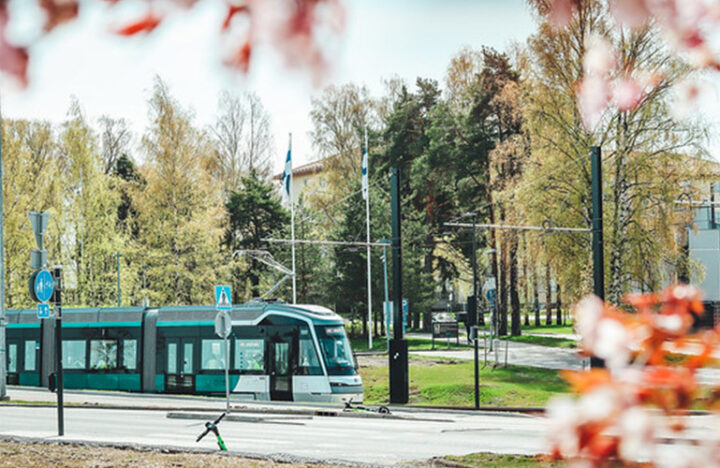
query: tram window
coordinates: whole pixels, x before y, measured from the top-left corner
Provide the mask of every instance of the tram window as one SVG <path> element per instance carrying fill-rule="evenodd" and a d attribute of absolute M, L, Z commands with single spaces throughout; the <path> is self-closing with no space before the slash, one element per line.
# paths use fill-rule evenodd
<path fill-rule="evenodd" d="M 193 374 L 193 343 L 184 343 L 183 350 L 183 374 Z"/>
<path fill-rule="evenodd" d="M 8 373 L 17 373 L 17 344 L 10 344 L 8 352 L 8 363 L 7 365 Z"/>
<path fill-rule="evenodd" d="M 312 338 L 307 328 L 302 328 L 300 332 L 299 341 L 299 346 L 298 367 L 296 371 L 296 375 L 322 375 L 323 373 L 314 345 Z"/>
<path fill-rule="evenodd" d="M 86 366 L 86 342 L 83 340 L 70 340 L 62 342 L 62 350 L 63 368 L 68 369 L 84 369 Z"/>
<path fill-rule="evenodd" d="M 265 368 L 264 361 L 264 340 L 260 339 L 237 339 L 235 342 L 235 369 L 251 373 L 264 373 Z"/>
<path fill-rule="evenodd" d="M 24 366 L 24 371 L 36 371 L 36 341 L 25 341 Z"/>
<path fill-rule="evenodd" d="M 206 370 L 217 370 L 225 368 L 224 351 L 223 340 L 215 339 L 203 339 L 201 346 L 201 369 Z"/>
<path fill-rule="evenodd" d="M 90 369 L 95 369 L 99 370 L 108 369 L 113 369 L 117 368 L 118 344 L 116 340 L 90 340 Z"/>
<path fill-rule="evenodd" d="M 320 344 L 321 349 L 329 375 L 352 375 L 356 374 L 351 348 L 343 327 L 341 326 L 321 326 L 315 328 Z"/>
<path fill-rule="evenodd" d="M 137 340 L 123 340 L 123 367 L 128 370 L 137 370 Z"/>
<path fill-rule="evenodd" d="M 177 374 L 177 343 L 168 343 L 167 348 L 167 374 Z"/>

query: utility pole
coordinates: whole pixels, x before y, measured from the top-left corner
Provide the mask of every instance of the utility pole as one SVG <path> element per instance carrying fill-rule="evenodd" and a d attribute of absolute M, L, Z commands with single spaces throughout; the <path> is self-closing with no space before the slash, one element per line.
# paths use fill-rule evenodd
<path fill-rule="evenodd" d="M 383 245 L 383 254 L 382 258 L 384 267 L 384 297 L 385 297 L 383 309 L 384 310 L 383 319 L 385 322 L 385 328 L 387 343 L 387 349 L 390 350 L 390 330 L 389 326 L 390 322 L 390 315 L 393 311 L 389 310 L 388 282 L 387 259 L 386 245 Z M 387 242 L 384 238 L 382 242 Z"/>
<path fill-rule="evenodd" d="M 392 210 L 392 235 L 394 316 L 393 338 L 390 342 L 389 354 L 390 390 L 390 402 L 404 404 L 408 402 L 409 396 L 408 349 L 407 341 L 403 339 L 402 316 L 402 270 L 401 223 L 400 170 L 393 167 L 392 172 L 391 202 Z"/>
<path fill-rule="evenodd" d="M 602 184 L 601 157 L 601 148 L 598 146 L 591 146 L 591 182 L 592 204 L 592 235 L 593 257 L 593 272 L 594 294 L 602 300 L 604 300 L 604 257 L 603 234 Z M 595 357 L 591 357 L 590 363 L 592 367 L 604 367 L 604 361 Z"/>
<path fill-rule="evenodd" d="M 63 380 L 62 345 L 62 266 L 56 264 L 53 268 L 53 276 L 55 287 L 53 300 L 55 307 L 55 345 L 56 367 L 56 381 L 57 401 L 58 423 L 58 436 L 64 436 L 64 396 L 63 391 L 64 387 Z"/>
<path fill-rule="evenodd" d="M 475 396 L 474 394 L 475 409 L 479 409 L 479 352 L 478 348 L 479 344 L 477 312 L 477 300 L 478 296 L 477 285 L 477 263 L 476 252 L 477 248 L 476 239 L 476 220 L 477 216 L 473 212 L 472 254 L 473 268 L 473 291 L 472 310 L 468 310 L 468 314 L 472 314 L 472 324 L 474 343 L 474 372 Z"/>
<path fill-rule="evenodd" d="M 116 265 L 117 271 L 117 298 L 118 308 L 122 307 L 121 306 L 121 290 L 120 267 L 120 257 L 123 257 L 124 255 L 117 252 L 114 256 L 116 257 L 117 261 Z"/>

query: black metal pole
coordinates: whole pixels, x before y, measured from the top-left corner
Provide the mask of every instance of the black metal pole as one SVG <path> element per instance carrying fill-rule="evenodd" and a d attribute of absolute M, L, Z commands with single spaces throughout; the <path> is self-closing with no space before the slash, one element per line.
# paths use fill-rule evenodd
<path fill-rule="evenodd" d="M 474 395 L 475 409 L 479 409 L 479 338 L 478 333 L 477 305 L 478 301 L 477 280 L 477 264 L 476 253 L 477 249 L 476 240 L 476 216 L 473 214 L 472 252 L 473 272 L 473 292 L 474 300 L 470 302 L 473 304 L 473 310 L 468 311 L 468 314 L 473 314 L 472 322 L 474 329 L 474 389 L 475 393 Z"/>
<path fill-rule="evenodd" d="M 408 402 L 409 396 L 408 351 L 407 341 L 403 339 L 402 326 L 402 301 L 403 297 L 402 290 L 402 263 L 401 240 L 401 223 L 400 170 L 396 168 L 392 168 L 391 200 L 392 208 L 392 242 L 393 264 L 393 287 L 394 325 L 393 338 L 390 342 L 389 353 L 390 389 L 390 402 L 403 404 Z"/>
<path fill-rule="evenodd" d="M 58 424 L 58 436 L 64 436 L 64 421 L 63 386 L 62 344 L 62 302 L 61 295 L 62 291 L 61 266 L 54 266 L 53 271 L 55 292 L 54 299 L 56 311 L 55 324 L 55 341 L 57 398 Z"/>
<path fill-rule="evenodd" d="M 601 157 L 601 148 L 598 146 L 591 146 L 591 174 L 592 182 L 591 186 L 592 198 L 592 233 L 594 294 L 604 301 L 605 294 L 604 283 L 604 257 L 603 234 L 602 182 Z M 604 363 L 602 359 L 591 357 L 591 367 L 604 367 Z"/>

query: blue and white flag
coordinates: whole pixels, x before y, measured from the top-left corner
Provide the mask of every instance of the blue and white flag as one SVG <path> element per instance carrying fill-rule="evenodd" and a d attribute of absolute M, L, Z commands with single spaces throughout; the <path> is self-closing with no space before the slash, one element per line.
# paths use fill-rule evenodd
<path fill-rule="evenodd" d="M 363 154 L 361 173 L 362 171 L 362 193 L 363 199 L 368 200 L 368 192 L 369 188 L 368 181 L 368 152 L 367 135 L 367 131 L 365 134 L 365 146 Z"/>
<path fill-rule="evenodd" d="M 289 144 L 284 171 L 282 179 L 282 196 L 285 201 L 290 200 L 290 189 L 292 168 L 291 155 L 291 142 Z"/>

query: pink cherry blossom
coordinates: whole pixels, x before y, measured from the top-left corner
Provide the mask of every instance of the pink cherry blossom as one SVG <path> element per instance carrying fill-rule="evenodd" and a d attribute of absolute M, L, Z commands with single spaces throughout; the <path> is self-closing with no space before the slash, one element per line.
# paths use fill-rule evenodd
<path fill-rule="evenodd" d="M 617 61 L 612 45 L 604 38 L 598 35 L 591 35 L 586 42 L 586 51 L 583 60 L 583 69 L 586 75 L 594 74 L 597 75 L 607 75 L 615 68 Z"/>
<path fill-rule="evenodd" d="M 617 105 L 619 110 L 624 111 L 630 110 L 636 107 L 643 98 L 643 90 L 636 80 L 629 78 L 622 78 L 617 80 L 613 83 L 612 98 L 613 102 Z"/>
<path fill-rule="evenodd" d="M 610 96 L 610 86 L 606 77 L 595 75 L 587 75 L 580 83 L 577 94 L 579 111 L 585 128 L 592 131 L 596 128 L 600 121 L 607 106 Z"/>
<path fill-rule="evenodd" d="M 649 11 L 646 0 L 614 0 L 611 4 L 611 10 L 616 21 L 623 25 L 631 27 L 639 27 L 646 23 L 650 17 L 650 11 Z"/>

